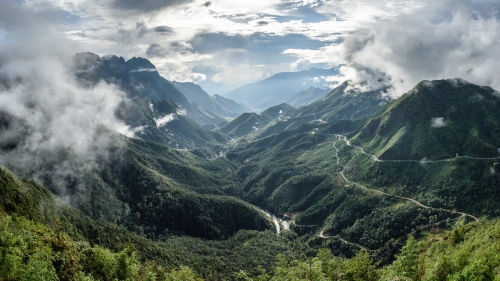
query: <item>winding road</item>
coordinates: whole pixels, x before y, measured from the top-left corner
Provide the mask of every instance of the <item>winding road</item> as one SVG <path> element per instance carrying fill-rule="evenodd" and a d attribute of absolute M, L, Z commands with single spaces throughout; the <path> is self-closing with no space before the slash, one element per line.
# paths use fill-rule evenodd
<path fill-rule="evenodd" d="M 496 157 L 485 158 L 466 156 L 457 156 L 457 157 L 438 160 L 428 160 L 425 158 L 421 160 L 385 160 L 379 159 L 376 155 L 366 152 L 364 148 L 359 146 L 353 145 L 349 141 L 346 136 L 337 134 L 332 135 L 337 137 L 341 140 L 345 141 L 348 146 L 354 147 L 360 149 L 362 153 L 371 157 L 374 161 L 379 162 L 406 162 L 425 163 L 429 163 L 448 162 L 457 159 L 465 158 L 469 159 L 484 160 L 491 160 L 500 159 L 500 156 Z M 331 135 L 332 134 L 325 134 L 327 135 Z M 499 152 L 500 154 L 500 150 L 499 148 Z"/>
<path fill-rule="evenodd" d="M 346 178 L 345 174 L 341 170 L 340 174 L 345 181 L 349 183 L 359 187 L 365 190 L 388 196 L 412 202 L 422 208 L 443 211 L 448 212 L 454 214 L 460 214 L 460 216 L 450 220 L 457 220 L 461 218 L 470 217 L 476 222 L 480 221 L 478 218 L 472 215 L 466 213 L 443 209 L 427 206 L 416 200 L 411 198 L 391 194 L 378 190 L 369 188 L 363 185 L 351 181 Z M 348 146 L 355 147 L 361 150 L 362 153 L 371 157 L 374 161 L 379 162 L 410 162 L 425 163 L 446 162 L 456 158 L 445 159 L 441 160 L 419 160 L 421 161 L 413 160 L 381 160 L 375 155 L 368 153 L 361 147 L 353 145 L 347 140 L 346 136 L 336 134 L 334 136 L 338 137 L 338 141 L 343 140 Z M 373 251 L 364 246 L 348 241 L 338 236 L 325 236 L 322 230 L 318 236 L 325 239 L 332 238 L 336 238 L 347 244 L 354 245 L 369 251 Z M 338 155 L 339 150 L 336 145 L 337 141 L 333 142 L 333 146 L 336 151 L 335 156 L 337 159 L 336 164 L 340 166 L 340 159 Z M 460 158 L 479 159 L 496 159 L 500 158 L 500 157 L 492 158 L 479 158 L 464 156 L 459 156 Z M 445 222 L 446 220 L 426 225 L 421 228 L 422 229 Z M 412 231 L 414 232 L 407 234 L 410 235 L 416 233 L 416 231 Z"/>

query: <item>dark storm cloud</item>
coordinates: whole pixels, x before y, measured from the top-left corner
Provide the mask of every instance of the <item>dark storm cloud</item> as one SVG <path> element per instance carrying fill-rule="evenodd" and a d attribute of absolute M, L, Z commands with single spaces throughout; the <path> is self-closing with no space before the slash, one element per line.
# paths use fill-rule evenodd
<path fill-rule="evenodd" d="M 212 3 L 209 1 L 208 1 L 203 4 L 206 8 L 207 7 L 211 6 Z"/>
<path fill-rule="evenodd" d="M 158 26 L 154 28 L 153 31 L 160 34 L 170 34 L 174 33 L 174 32 L 173 28 L 166 26 Z"/>
<path fill-rule="evenodd" d="M 157 35 L 169 35 L 175 33 L 173 29 L 167 26 L 158 26 L 153 28 L 149 28 L 143 21 L 139 22 L 136 22 L 135 28 L 126 28 L 122 25 L 119 25 L 117 32 L 117 36 L 114 36 L 113 40 L 122 44 L 133 44 L 133 43 L 149 34 L 154 33 Z"/>
<path fill-rule="evenodd" d="M 262 26 L 268 25 L 270 23 L 266 21 L 260 21 L 256 23 L 259 25 Z"/>
<path fill-rule="evenodd" d="M 189 3 L 193 2 L 193 0 L 113 0 L 113 6 L 120 9 L 126 10 L 130 10 L 142 12 L 152 12 L 161 10 L 168 7 Z"/>
<path fill-rule="evenodd" d="M 0 0 L 0 28 L 8 31 L 28 33 L 34 33 L 41 32 L 48 29 L 50 24 L 62 23 L 63 21 L 62 13 L 54 8 L 48 7 L 45 10 L 38 12 L 36 17 L 33 17 L 33 13 L 29 11 L 20 4 L 16 4 L 12 1 L 8 0 Z"/>

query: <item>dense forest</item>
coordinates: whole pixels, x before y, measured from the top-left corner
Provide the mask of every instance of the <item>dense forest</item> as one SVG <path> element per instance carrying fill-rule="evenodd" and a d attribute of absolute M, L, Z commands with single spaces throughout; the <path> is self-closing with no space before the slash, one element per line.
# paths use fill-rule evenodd
<path fill-rule="evenodd" d="M 380 90 L 363 94 L 347 81 L 325 97 L 298 109 L 282 103 L 261 113 L 244 114 L 221 127 L 213 126 L 212 132 L 198 124 L 214 117 L 183 97 L 168 81 L 153 73 L 130 74 L 126 70 L 148 62 L 91 56 L 101 72 L 117 71 L 102 78 L 123 88 L 129 97 L 119 104 L 114 115 L 129 126 L 141 129 L 131 138 L 98 124 L 90 139 L 91 156 L 78 154 L 69 147 L 59 147 L 54 151 L 34 151 L 29 162 L 6 161 L 0 172 L 0 275 L 3 280 L 471 280 L 493 280 L 498 275 L 497 246 L 500 169 L 494 149 L 499 141 L 496 102 L 482 108 L 487 112 L 462 120 L 455 109 L 498 98 L 491 89 L 467 83 L 445 80 L 421 84 L 395 102 L 382 98 Z M 24 155 L 31 129 L 23 127 L 20 133 L 1 146 L 0 156 L 11 159 Z M 0 111 L 0 132 L 6 132 L 25 121 Z M 421 99 L 434 99 L 434 107 L 417 119 Z M 88 76 L 82 71 L 79 78 L 93 85 L 99 82 L 99 73 Z M 142 81 L 152 92 L 131 87 L 131 81 Z M 165 100 L 156 94 L 166 90 L 179 101 Z M 457 96 L 456 105 L 432 95 Z M 180 102 L 196 116 L 197 123 L 182 112 Z M 446 142 L 463 142 L 441 151 Z M 437 112 L 446 112 L 445 119 L 434 120 Z M 163 117 L 167 125 L 158 125 Z"/>

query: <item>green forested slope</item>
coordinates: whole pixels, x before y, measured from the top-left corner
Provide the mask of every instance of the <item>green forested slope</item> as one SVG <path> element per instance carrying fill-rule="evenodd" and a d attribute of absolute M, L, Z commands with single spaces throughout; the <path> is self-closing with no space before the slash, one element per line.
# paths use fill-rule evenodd
<path fill-rule="evenodd" d="M 33 274 L 39 271 L 40 280 L 58 280 L 55 275 L 61 280 L 82 280 L 83 275 L 92 276 L 96 280 L 123 280 L 125 275 L 135 280 L 155 280 L 145 278 L 153 273 L 161 280 L 170 274 L 178 277 L 169 280 L 191 280 L 175 274 L 187 274 L 192 271 L 181 266 L 188 266 L 208 280 L 231 280 L 234 273 L 243 268 L 257 274 L 259 265 L 268 269 L 276 260 L 276 254 L 281 253 L 291 255 L 293 237 L 277 237 L 274 231 L 240 231 L 228 240 L 220 241 L 210 241 L 188 237 L 165 236 L 159 241 L 150 240 L 110 223 L 89 218 L 80 211 L 68 206 L 46 189 L 32 181 L 18 178 L 3 168 L 0 171 L 0 261 L 0 276 L 5 280 L 35 280 Z M 129 214 L 128 218 L 140 224 L 141 220 Z"/>
<path fill-rule="evenodd" d="M 460 79 L 428 81 L 421 82 L 417 86 L 370 119 L 366 123 L 353 139 L 354 144 L 362 145 L 368 151 L 377 155 L 382 159 L 411 159 L 420 160 L 424 158 L 433 159 L 452 158 L 457 154 L 475 157 L 494 157 L 499 156 L 500 138 L 500 112 L 499 108 L 500 96 L 493 89 L 472 84 Z"/>
<path fill-rule="evenodd" d="M 414 281 L 455 281 L 498 280 L 500 276 L 500 258 L 498 252 L 500 245 L 500 220 L 489 222 L 483 222 L 475 224 L 463 225 L 457 224 L 452 230 L 446 231 L 435 230 L 431 233 L 418 237 L 418 239 L 410 238 L 399 254 L 393 264 L 379 268 L 377 264 L 372 261 L 368 252 L 364 251 L 359 252 L 354 258 L 347 260 L 332 256 L 329 250 L 320 250 L 317 256 L 304 260 L 291 260 L 281 256 L 275 268 L 271 272 L 266 272 L 255 278 L 251 278 L 244 272 L 239 273 L 241 280 L 269 280 L 273 281 L 284 280 L 317 280 L 324 281 L 328 280 L 345 281 L 374 281 L 378 280 L 391 281 L 397 280 Z"/>
<path fill-rule="evenodd" d="M 169 100 L 164 100 L 158 101 L 147 99 L 142 100 L 127 100 L 121 102 L 116 112 L 116 116 L 126 124 L 129 128 L 130 133 L 135 137 L 164 144 L 174 148 L 190 150 L 198 148 L 206 148 L 214 151 L 219 150 L 222 145 L 229 141 L 229 137 L 218 132 L 214 132 L 204 129 L 186 116 L 182 110 L 173 102 Z"/>

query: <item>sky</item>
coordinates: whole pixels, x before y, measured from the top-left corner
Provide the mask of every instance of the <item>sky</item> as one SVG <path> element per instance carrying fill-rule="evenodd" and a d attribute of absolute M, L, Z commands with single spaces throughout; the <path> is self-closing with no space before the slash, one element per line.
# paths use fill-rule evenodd
<path fill-rule="evenodd" d="M 170 80 L 195 82 L 207 90 L 209 94 L 221 94 L 242 85 L 258 81 L 280 72 L 305 70 L 314 67 L 325 68 L 343 65 L 341 77 L 329 77 L 327 81 L 355 80 L 370 88 L 392 85 L 390 96 L 397 97 L 423 80 L 461 77 L 475 83 L 500 88 L 500 79 L 496 73 L 500 66 L 500 45 L 499 0 L 411 0 L 407 1 L 387 0 L 256 0 L 249 1 L 216 0 L 0 0 L 0 4 L 17 6 L 17 11 L 34 14 L 65 40 L 72 42 L 70 50 L 87 51 L 102 55 L 114 54 L 128 59 L 137 56 L 151 60 L 162 76 Z M 21 16 L 0 12 L 0 46 L 15 41 L 24 24 Z"/>

